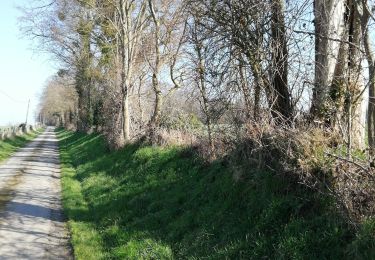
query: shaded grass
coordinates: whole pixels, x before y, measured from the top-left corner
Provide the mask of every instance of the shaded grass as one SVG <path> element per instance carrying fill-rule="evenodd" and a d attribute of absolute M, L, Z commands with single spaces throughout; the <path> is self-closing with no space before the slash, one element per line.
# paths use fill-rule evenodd
<path fill-rule="evenodd" d="M 32 140 L 39 135 L 41 130 L 43 129 L 38 129 L 40 130 L 30 132 L 30 133 L 22 135 L 23 136 L 18 136 L 4 140 L 0 140 L 0 162 L 1 162 L 8 158 L 15 152 L 20 148 L 25 146 L 28 142 Z"/>
<path fill-rule="evenodd" d="M 259 259 L 263 258 L 280 259 L 367 259 L 375 257 L 375 245 L 374 241 L 375 221 L 369 220 L 358 230 L 352 229 L 337 211 L 332 200 L 273 173 L 246 169 L 246 180 L 234 183 L 230 169 L 223 161 L 217 161 L 209 165 L 205 164 L 195 157 L 191 150 L 178 147 L 165 148 L 144 146 L 135 144 L 113 153 L 107 151 L 101 136 L 95 134 L 87 135 L 59 130 L 59 134 L 63 179 L 63 202 L 71 231 L 75 257 L 79 259 Z"/>

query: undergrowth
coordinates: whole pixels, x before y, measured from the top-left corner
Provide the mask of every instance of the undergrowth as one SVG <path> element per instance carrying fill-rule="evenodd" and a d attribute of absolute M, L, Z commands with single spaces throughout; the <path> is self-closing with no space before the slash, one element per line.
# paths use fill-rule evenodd
<path fill-rule="evenodd" d="M 104 141 L 100 135 L 93 134 L 89 135 L 59 130 L 62 171 L 63 203 L 72 236 L 72 243 L 76 259 L 292 259 L 368 259 L 375 258 L 375 244 L 374 240 L 375 222 L 370 219 L 356 229 L 348 224 L 338 211 L 332 198 L 309 189 L 288 178 L 271 171 L 249 168 L 242 169 L 242 179 L 235 181 L 233 164 L 224 160 L 218 160 L 208 163 L 201 160 L 191 148 L 175 147 L 155 147 L 138 144 L 129 145 L 119 151 L 111 153 L 107 150 Z"/>

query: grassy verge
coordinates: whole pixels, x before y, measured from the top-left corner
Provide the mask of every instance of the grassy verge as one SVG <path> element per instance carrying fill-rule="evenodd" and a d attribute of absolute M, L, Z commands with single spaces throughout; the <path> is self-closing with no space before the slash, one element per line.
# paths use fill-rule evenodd
<path fill-rule="evenodd" d="M 370 220 L 357 229 L 352 228 L 339 214 L 330 198 L 324 197 L 275 174 L 248 169 L 245 179 L 239 182 L 233 181 L 233 174 L 225 162 L 218 161 L 208 165 L 201 162 L 190 150 L 176 147 L 165 148 L 131 145 L 118 152 L 112 153 L 107 152 L 102 138 L 96 134 L 88 135 L 59 130 L 59 134 L 62 168 L 63 203 L 72 234 L 72 242 L 76 259 L 260 259 L 264 258 L 279 259 L 373 259 L 375 255 L 375 222 Z"/>
<path fill-rule="evenodd" d="M 39 130 L 30 132 L 30 133 L 4 140 L 0 140 L 0 162 L 1 162 L 8 158 L 15 152 L 20 148 L 24 146 L 30 141 L 40 134 Z"/>

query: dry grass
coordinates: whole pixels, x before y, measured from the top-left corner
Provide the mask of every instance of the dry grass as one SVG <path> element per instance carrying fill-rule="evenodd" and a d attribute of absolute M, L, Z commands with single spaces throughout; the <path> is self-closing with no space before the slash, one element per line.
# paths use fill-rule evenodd
<path fill-rule="evenodd" d="M 299 183 L 309 187 L 321 193 L 328 194 L 335 198 L 336 202 L 351 223 L 355 224 L 375 215 L 375 169 L 371 167 L 369 161 L 352 157 L 348 159 L 344 153 L 343 141 L 337 133 L 316 128 L 295 129 L 289 128 L 285 129 L 268 126 L 249 125 L 243 138 L 238 145 L 232 161 L 240 159 L 247 162 L 248 168 L 267 169 L 287 178 L 293 178 Z M 236 167 L 232 173 L 235 180 L 245 179 L 244 173 Z"/>
<path fill-rule="evenodd" d="M 185 131 L 161 128 L 153 131 L 155 132 L 151 135 L 146 135 L 148 136 L 152 136 L 152 138 L 146 138 L 146 140 L 151 142 L 153 145 L 164 146 L 169 146 L 173 145 L 182 146 L 196 146 L 198 142 L 199 138 L 198 136 L 192 133 Z"/>
<path fill-rule="evenodd" d="M 374 169 L 370 168 L 366 171 L 362 168 L 350 162 L 336 160 L 333 172 L 333 190 L 337 198 L 343 205 L 351 221 L 355 223 L 366 219 L 375 215 L 375 176 Z"/>

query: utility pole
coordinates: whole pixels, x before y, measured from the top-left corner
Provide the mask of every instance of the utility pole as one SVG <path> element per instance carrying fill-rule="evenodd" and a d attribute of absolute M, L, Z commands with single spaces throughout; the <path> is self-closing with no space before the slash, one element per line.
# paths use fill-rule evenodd
<path fill-rule="evenodd" d="M 27 127 L 28 116 L 29 112 L 30 100 L 29 98 L 28 103 L 27 110 L 25 123 L 25 127 Z"/>

